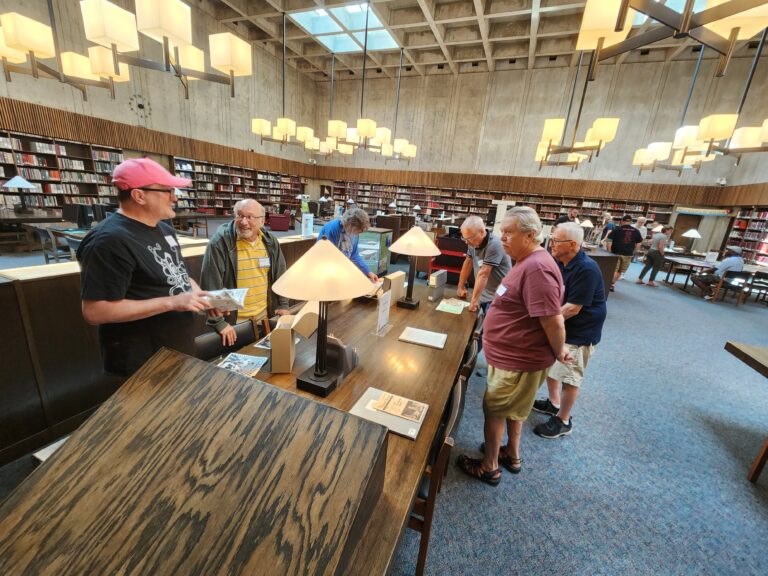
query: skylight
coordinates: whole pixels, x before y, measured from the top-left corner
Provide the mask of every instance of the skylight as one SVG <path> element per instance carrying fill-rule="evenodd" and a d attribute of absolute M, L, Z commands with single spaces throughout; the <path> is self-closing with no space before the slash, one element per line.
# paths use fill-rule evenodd
<path fill-rule="evenodd" d="M 369 10 L 367 2 L 326 9 L 321 8 L 289 14 L 290 18 L 298 25 L 333 53 L 339 53 L 362 52 L 365 40 L 365 30 L 366 12 L 368 16 L 368 51 L 398 49 L 399 45 L 385 28 L 373 11 Z"/>
<path fill-rule="evenodd" d="M 685 0 L 667 0 L 665 3 L 666 7 L 670 8 L 676 12 L 680 13 L 684 10 Z M 636 11 L 632 26 L 639 26 L 645 23 L 648 18 L 645 14 Z M 707 4 L 707 0 L 694 0 L 694 12 L 697 13 L 705 9 Z M 654 0 L 657 2 L 660 0 Z"/>

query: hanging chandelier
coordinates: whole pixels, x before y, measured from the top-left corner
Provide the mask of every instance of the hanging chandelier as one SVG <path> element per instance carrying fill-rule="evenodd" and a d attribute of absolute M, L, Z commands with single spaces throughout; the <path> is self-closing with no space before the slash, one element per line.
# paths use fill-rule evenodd
<path fill-rule="evenodd" d="M 192 45 L 191 20 L 190 7 L 180 0 L 135 0 L 136 14 L 132 13 L 106 0 L 81 0 L 80 7 L 86 39 L 97 45 L 89 47 L 87 56 L 74 52 L 59 52 L 53 0 L 48 0 L 49 26 L 15 12 L 0 14 L 0 52 L 6 81 L 11 82 L 13 73 L 54 79 L 78 89 L 81 93 L 83 100 L 87 100 L 86 85 L 107 89 L 115 97 L 115 83 L 130 81 L 130 66 L 172 73 L 181 81 L 186 99 L 190 80 L 199 79 L 230 85 L 230 95 L 234 98 L 235 76 L 249 76 L 252 70 L 251 45 L 228 32 L 208 35 L 211 66 L 225 75 L 205 73 L 203 51 Z M 163 44 L 163 61 L 159 62 L 127 54 L 139 50 L 138 32 Z M 56 68 L 47 65 L 39 60 L 51 58 L 56 59 Z"/>

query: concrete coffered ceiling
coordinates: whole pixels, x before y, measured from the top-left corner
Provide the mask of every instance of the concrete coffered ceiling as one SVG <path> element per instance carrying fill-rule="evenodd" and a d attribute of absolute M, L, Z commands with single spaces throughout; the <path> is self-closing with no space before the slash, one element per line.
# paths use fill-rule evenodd
<path fill-rule="evenodd" d="M 372 0 L 371 5 L 379 29 L 389 34 L 399 47 L 379 50 L 369 48 L 366 66 L 372 76 L 395 77 L 403 47 L 404 75 L 454 74 L 503 70 L 575 66 L 580 55 L 575 49 L 585 3 L 578 0 Z M 292 19 L 291 15 L 316 10 L 321 14 L 336 8 L 357 5 L 361 3 L 338 0 L 209 0 L 208 4 L 217 20 L 246 31 L 249 39 L 277 55 L 282 51 L 282 12 L 287 13 L 286 42 L 288 64 L 315 81 L 329 80 L 331 68 L 331 52 L 322 41 Z M 688 39 L 680 40 L 670 38 L 616 57 L 614 63 L 635 62 L 664 62 L 693 59 L 698 56 L 699 44 Z M 348 39 L 348 51 L 335 54 L 335 72 L 338 78 L 345 79 L 363 69 L 362 34 L 350 33 L 359 40 Z M 738 44 L 732 57 L 752 57 L 757 43 L 756 38 Z M 639 15 L 635 20 L 630 36 L 647 31 L 658 24 Z M 672 9 L 680 11 L 685 0 L 660 0 Z M 716 59 L 716 54 L 709 49 L 704 57 Z M 695 10 L 699 10 L 702 0 L 696 0 Z"/>

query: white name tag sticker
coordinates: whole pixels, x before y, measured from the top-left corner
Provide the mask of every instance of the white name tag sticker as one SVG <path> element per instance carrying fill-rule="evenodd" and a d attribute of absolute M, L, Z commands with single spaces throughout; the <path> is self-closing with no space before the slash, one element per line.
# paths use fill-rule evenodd
<path fill-rule="evenodd" d="M 270 266 L 270 261 L 269 257 L 265 257 L 263 258 L 259 258 L 258 261 L 258 266 L 261 268 L 269 268 Z"/>
<path fill-rule="evenodd" d="M 178 244 L 175 238 L 171 235 L 166 235 L 165 237 L 166 241 L 171 248 L 174 248 L 178 246 Z"/>
<path fill-rule="evenodd" d="M 495 293 L 496 293 L 497 296 L 502 296 L 506 293 L 507 289 L 503 284 L 499 284 L 499 285 Z"/>

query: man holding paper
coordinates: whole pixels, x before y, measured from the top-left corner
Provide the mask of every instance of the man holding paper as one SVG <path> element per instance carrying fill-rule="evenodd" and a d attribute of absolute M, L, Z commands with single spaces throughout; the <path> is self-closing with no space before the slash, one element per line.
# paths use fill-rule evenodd
<path fill-rule="evenodd" d="M 112 184 L 117 188 L 120 207 L 116 213 L 99 224 L 85 237 L 76 253 L 81 266 L 81 293 L 83 317 L 88 324 L 97 325 L 105 373 L 120 379 L 131 375 L 163 346 L 194 355 L 194 313 L 211 308 L 207 296 L 189 276 L 174 230 L 162 220 L 175 217 L 176 187 L 189 187 L 190 179 L 175 177 L 159 164 L 148 158 L 122 161 L 113 171 Z"/>
<path fill-rule="evenodd" d="M 286 264 L 277 237 L 263 227 L 265 216 L 264 207 L 255 200 L 245 199 L 236 203 L 233 208 L 234 218 L 232 222 L 222 225 L 210 240 L 203 259 L 201 278 L 201 284 L 206 290 L 235 289 L 248 289 L 243 309 L 238 312 L 239 319 L 250 319 L 254 324 L 254 329 L 258 334 L 258 322 L 275 314 L 286 314 L 289 300 L 272 293 L 271 286 L 286 271 Z M 208 322 L 221 336 L 225 346 L 234 344 L 237 337 L 234 329 L 218 310 L 210 310 Z"/>

